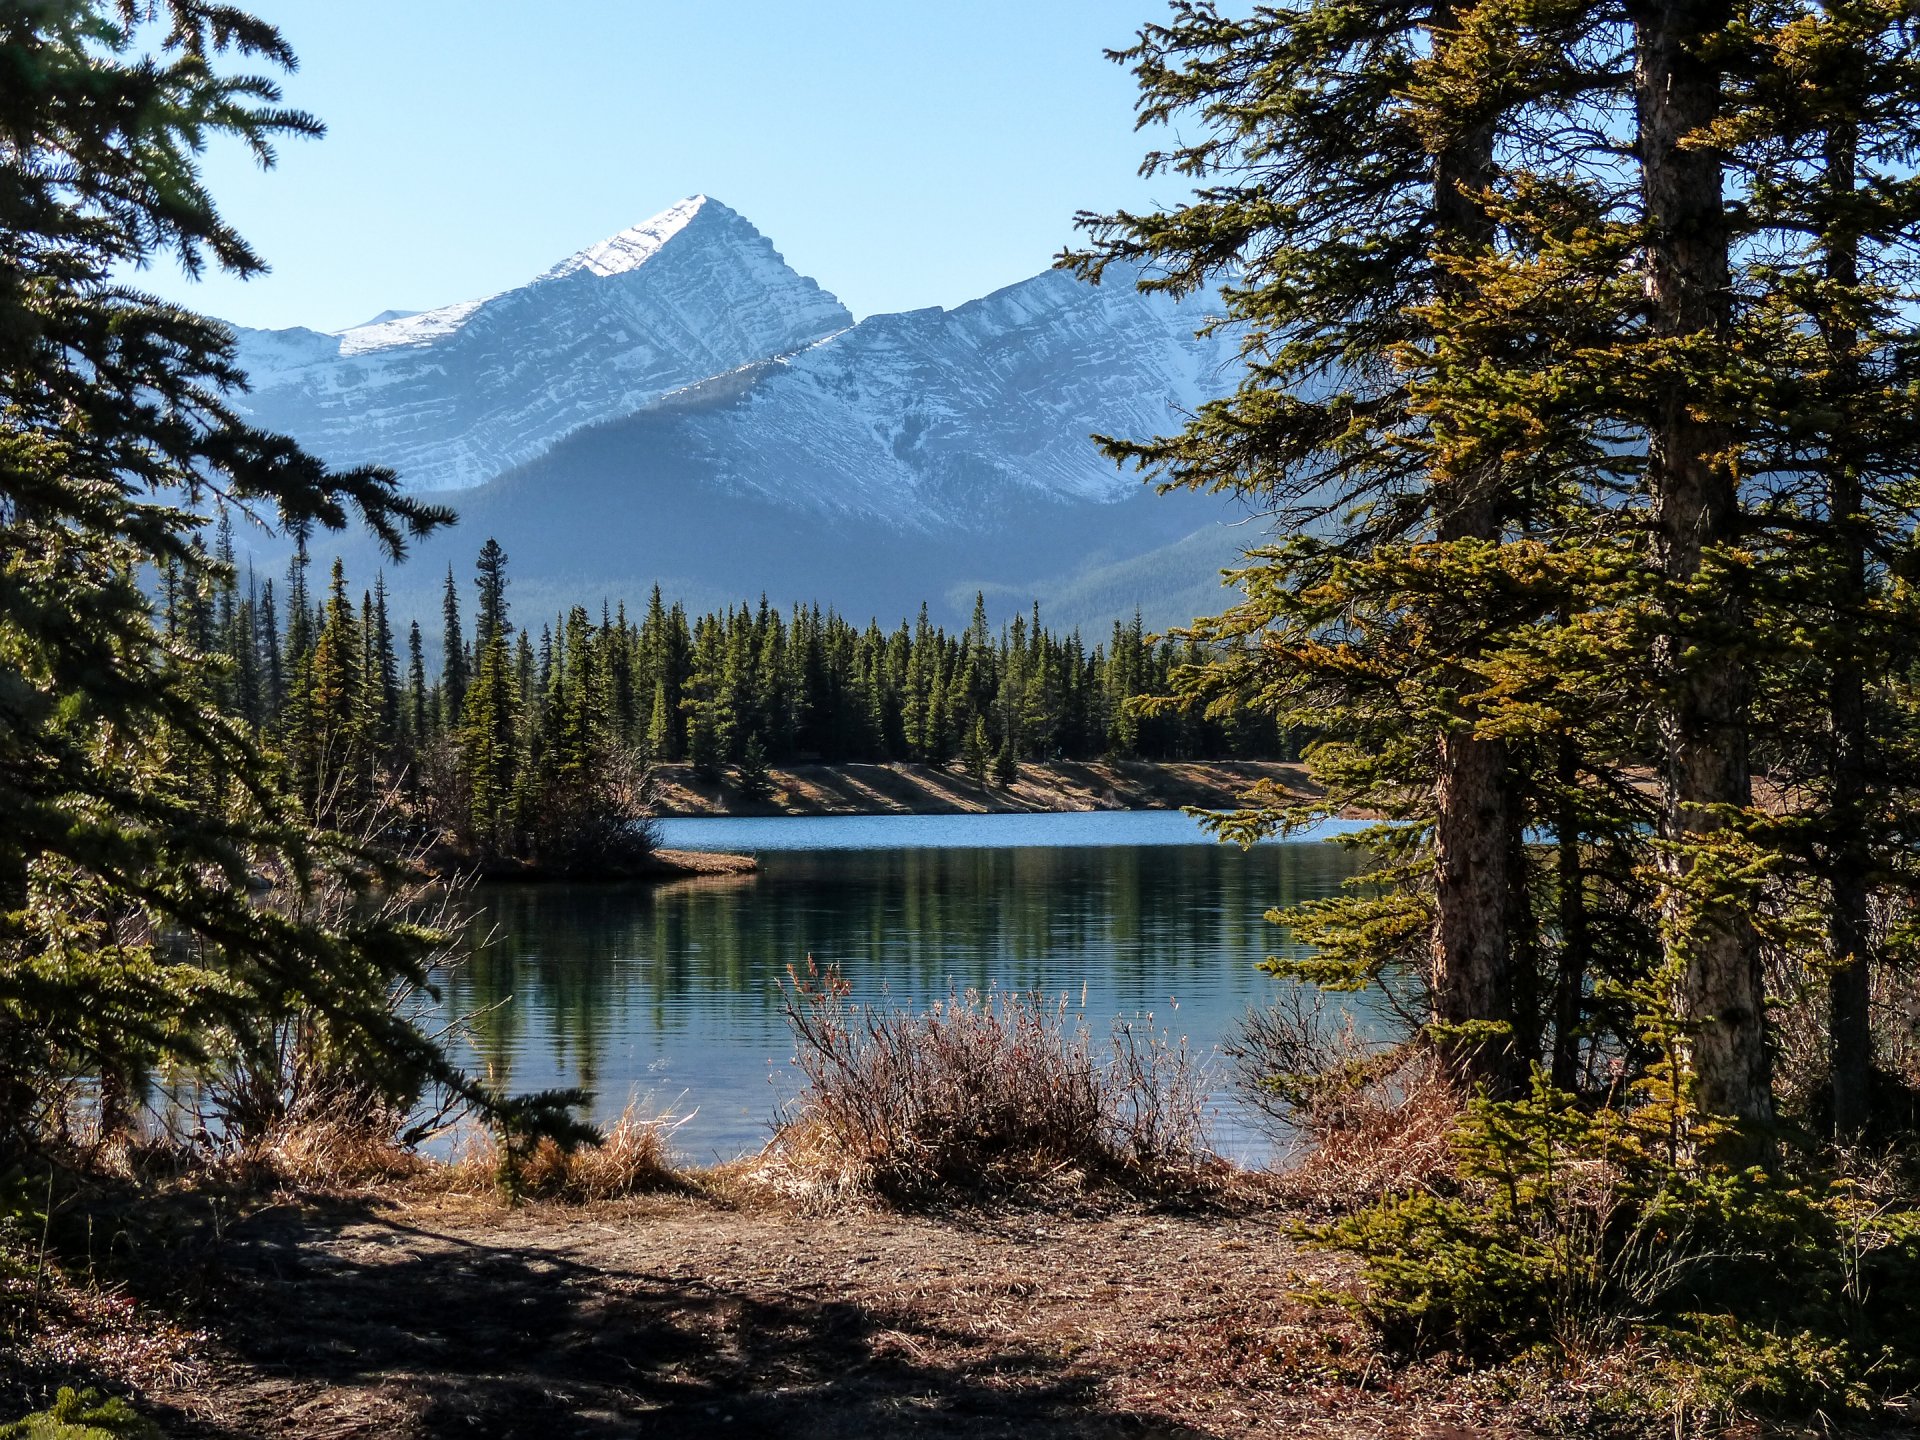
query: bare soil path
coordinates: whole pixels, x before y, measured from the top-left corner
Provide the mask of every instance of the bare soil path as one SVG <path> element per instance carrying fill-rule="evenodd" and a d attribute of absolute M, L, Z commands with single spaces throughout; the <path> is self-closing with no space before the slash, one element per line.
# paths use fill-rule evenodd
<path fill-rule="evenodd" d="M 202 1358 L 174 1389 L 148 1395 L 174 1433 L 206 1437 L 674 1436 L 865 1437 L 906 1433 L 976 1437 L 1251 1436 L 1456 1440 L 1528 1433 L 1490 1420 L 1470 1394 L 1416 1396 L 1341 1314 L 1296 1299 L 1301 1278 L 1332 1278 L 1331 1261 L 1292 1250 L 1271 1216 L 1126 1214 L 925 1218 L 865 1213 L 831 1218 L 726 1209 L 698 1199 L 660 1198 L 578 1208 L 417 1199 L 267 1208 L 227 1228 L 207 1276 Z"/>

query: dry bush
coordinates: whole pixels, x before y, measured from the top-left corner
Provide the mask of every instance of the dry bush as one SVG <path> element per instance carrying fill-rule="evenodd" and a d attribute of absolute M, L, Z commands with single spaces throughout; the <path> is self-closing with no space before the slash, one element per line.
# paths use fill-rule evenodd
<path fill-rule="evenodd" d="M 1347 1211 L 1391 1195 L 1431 1188 L 1451 1174 L 1455 1160 L 1449 1140 L 1460 1112 L 1459 1099 L 1429 1051 L 1405 1038 L 1371 1040 L 1361 1036 L 1350 1009 L 1331 1005 L 1324 991 L 1303 985 L 1289 989 L 1265 1007 L 1247 1013 L 1228 1052 L 1238 1085 L 1296 1158 L 1276 1175 L 1281 1195 L 1294 1204 L 1325 1211 Z"/>
<path fill-rule="evenodd" d="M 1314 1136 L 1295 1162 L 1275 1176 L 1280 1194 L 1294 1205 L 1326 1212 L 1347 1212 L 1385 1197 L 1437 1188 L 1450 1179 L 1456 1164 L 1451 1141 L 1460 1113 L 1459 1098 L 1429 1054 L 1410 1054 L 1402 1067 L 1367 1086 L 1341 1110 L 1339 1123 Z"/>
<path fill-rule="evenodd" d="M 671 1136 L 689 1116 L 645 1111 L 637 1100 L 630 1103 L 599 1144 L 566 1149 L 550 1139 L 540 1140 L 517 1166 L 513 1190 L 520 1197 L 582 1203 L 617 1199 L 631 1195 L 691 1189 L 690 1181 L 672 1159 Z M 490 1131 L 474 1131 L 454 1158 L 451 1175 L 466 1181 L 475 1189 L 497 1189 L 502 1169 L 500 1142 Z"/>
<path fill-rule="evenodd" d="M 855 1005 L 835 969 L 817 970 L 809 959 L 806 973 L 792 972 L 786 1007 L 807 1085 L 796 1113 L 783 1123 L 756 1171 L 774 1189 L 872 1193 L 896 1202 L 922 1203 L 936 1198 L 1109 1185 L 1140 1192 L 1196 1187 L 1211 1172 L 1203 1125 L 1204 1079 L 1189 1053 L 1150 1029 L 1116 1022 L 1110 1047 L 1098 1055 L 1083 1017 L 1036 993 L 958 991 L 922 1012 Z"/>
<path fill-rule="evenodd" d="M 301 1189 L 330 1190 L 353 1189 L 414 1179 L 429 1167 L 430 1162 L 394 1139 L 398 1124 L 368 1124 L 364 1117 L 356 1116 L 339 1121 L 313 1117 L 276 1125 L 239 1155 L 235 1164 L 257 1176 Z"/>

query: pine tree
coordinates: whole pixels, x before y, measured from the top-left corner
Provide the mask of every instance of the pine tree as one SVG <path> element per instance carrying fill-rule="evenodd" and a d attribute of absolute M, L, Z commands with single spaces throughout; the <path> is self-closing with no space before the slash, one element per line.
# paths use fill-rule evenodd
<path fill-rule="evenodd" d="M 460 613 L 458 591 L 453 572 L 450 566 L 445 577 L 442 608 L 443 620 L 443 644 L 440 727 L 448 731 L 458 724 L 463 713 L 468 677 L 467 654 Z"/>
<path fill-rule="evenodd" d="M 736 768 L 735 787 L 743 798 L 756 801 L 766 799 L 773 792 L 771 773 L 765 749 L 757 732 L 748 735 L 742 749 L 741 758 Z"/>
<path fill-rule="evenodd" d="M 469 837 L 481 854 L 506 857 L 516 853 L 516 817 L 513 804 L 521 772 L 516 724 L 522 699 L 504 629 L 495 627 L 480 654 L 462 713 L 460 733 L 468 795 Z"/>
<path fill-rule="evenodd" d="M 476 561 L 476 587 L 478 594 L 475 628 L 474 649 L 476 656 L 489 645 L 495 636 L 510 639 L 511 635 L 506 597 L 507 580 L 506 571 L 507 556 L 496 540 L 490 537 L 483 545 Z"/>
<path fill-rule="evenodd" d="M 1003 740 L 999 748 L 995 753 L 993 764 L 993 782 L 1000 789 L 1010 789 L 1019 779 L 1019 769 L 1012 741 L 1008 738 Z"/>
<path fill-rule="evenodd" d="M 269 161 L 274 140 L 318 133 L 317 121 L 283 106 L 271 78 L 233 73 L 234 63 L 286 69 L 293 57 L 275 30 L 241 10 L 176 1 L 145 10 L 68 0 L 0 13 L 0 48 L 16 81 L 0 89 L 0 343 L 0 524 L 7 559 L 0 594 L 0 687 L 9 697 L 0 743 L 0 1069 L 0 1166 L 21 1162 L 48 1110 L 39 1084 L 91 1070 L 111 1089 L 143 1063 L 196 1060 L 238 1027 L 308 1009 L 352 1052 L 395 1068 L 450 1070 L 422 1036 L 394 1027 L 384 1002 L 397 974 L 421 979 L 421 945 L 383 922 L 358 922 L 352 932 L 278 911 L 247 893 L 250 873 L 352 875 L 349 859 L 270 801 L 274 776 L 242 725 L 207 710 L 213 667 L 199 636 L 163 641 L 136 577 L 173 570 L 183 591 L 202 591 L 215 563 L 197 543 L 213 494 L 298 527 L 342 524 L 356 510 L 391 550 L 448 517 L 405 498 L 384 470 L 331 471 L 288 440 L 247 426 L 226 403 L 239 381 L 226 328 L 145 296 L 119 278 L 170 256 L 196 275 L 209 266 L 245 278 L 262 264 L 218 213 L 197 169 L 205 145 L 232 136 Z M 187 775 L 232 778 L 217 810 L 194 804 Z M 76 925 L 72 896 L 96 919 Z"/>
<path fill-rule="evenodd" d="M 984 788 L 988 781 L 992 750 L 984 718 L 976 715 L 966 735 L 962 750 L 962 762 L 967 773 L 976 783 Z"/>
<path fill-rule="evenodd" d="M 417 620 L 409 622 L 407 690 L 406 710 L 408 738 L 414 747 L 424 746 L 433 735 L 432 712 L 426 680 L 426 671 L 420 627 Z"/>

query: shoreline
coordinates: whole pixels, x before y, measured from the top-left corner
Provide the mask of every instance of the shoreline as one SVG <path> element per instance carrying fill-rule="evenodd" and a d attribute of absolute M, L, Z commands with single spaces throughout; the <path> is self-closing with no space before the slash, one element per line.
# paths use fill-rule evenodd
<path fill-rule="evenodd" d="M 1022 763 L 1019 778 L 1008 789 L 980 785 L 957 766 L 942 768 L 917 762 L 789 765 L 770 769 L 772 792 L 765 800 L 746 799 L 731 785 L 700 780 L 686 762 L 653 767 L 653 814 L 657 819 L 856 815 L 1016 814 L 1235 808 L 1252 785 L 1265 781 L 1301 794 L 1315 793 L 1303 763 L 1283 761 L 1184 761 L 1162 762 L 1105 760 Z"/>
<path fill-rule="evenodd" d="M 469 878 L 480 884 L 545 884 L 668 883 L 712 877 L 751 874 L 760 868 L 756 857 L 745 854 L 662 848 L 653 850 L 640 862 L 586 871 L 558 871 L 529 862 L 504 860 L 485 862 L 444 854 L 430 857 L 427 868 L 440 880 Z"/>

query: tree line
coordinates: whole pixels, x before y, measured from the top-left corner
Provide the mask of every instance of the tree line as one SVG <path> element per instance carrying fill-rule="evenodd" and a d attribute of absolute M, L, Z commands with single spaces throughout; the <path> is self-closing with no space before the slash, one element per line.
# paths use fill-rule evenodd
<path fill-rule="evenodd" d="M 318 585 L 303 544 L 279 584 L 240 576 L 229 520 L 221 518 L 209 563 L 191 576 L 177 563 L 162 571 L 160 607 L 165 634 L 219 658 L 212 698 L 282 755 L 291 785 L 316 823 L 340 824 L 387 804 L 441 824 L 477 854 L 557 861 L 613 839 L 618 817 L 637 818 L 642 773 L 647 764 L 688 763 L 701 778 L 764 797 L 772 764 L 912 761 L 961 768 L 982 784 L 1012 785 L 1023 762 L 1112 757 L 1158 760 L 1284 757 L 1292 748 L 1273 721 L 1253 713 L 1143 708 L 1140 698 L 1165 693 L 1177 671 L 1206 661 L 1208 646 L 1147 635 L 1137 614 L 1096 645 L 1044 627 L 1037 607 L 994 630 L 977 595 L 970 624 L 956 633 L 931 623 L 926 610 L 886 631 L 873 619 L 863 627 L 815 604 L 783 614 L 765 601 L 692 617 L 655 588 L 637 620 L 625 607 L 573 607 L 534 628 L 512 618 L 506 552 L 489 539 L 477 556 L 469 626 L 462 585 L 447 572 L 433 662 L 417 619 L 398 635 L 382 574 L 356 598 L 340 561 Z"/>

